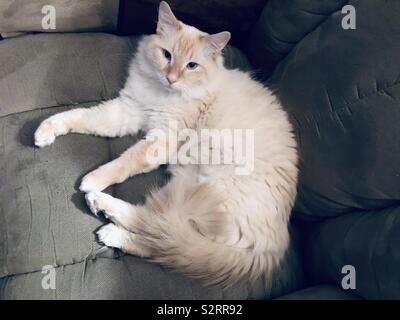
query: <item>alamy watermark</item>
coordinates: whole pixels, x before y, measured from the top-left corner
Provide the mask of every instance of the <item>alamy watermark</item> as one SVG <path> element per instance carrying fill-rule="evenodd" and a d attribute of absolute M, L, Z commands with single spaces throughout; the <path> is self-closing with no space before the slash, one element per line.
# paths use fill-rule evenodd
<path fill-rule="evenodd" d="M 346 30 L 352 29 L 356 29 L 356 10 L 354 6 L 350 5 L 345 5 L 344 7 L 343 5 L 341 12 L 345 15 L 342 19 L 341 24 L 343 29 Z"/>
<path fill-rule="evenodd" d="M 356 270 L 354 266 L 350 265 L 344 265 L 342 268 L 341 273 L 346 275 L 342 278 L 341 285 L 344 290 L 354 289 L 352 290 L 356 289 Z"/>
<path fill-rule="evenodd" d="M 45 5 L 44 7 L 43 5 L 41 12 L 44 16 L 42 19 L 41 23 L 42 29 L 47 30 L 51 29 L 54 30 L 56 29 L 56 10 L 54 6 L 52 5 Z"/>
<path fill-rule="evenodd" d="M 41 285 L 44 290 L 48 290 L 50 289 L 55 290 L 56 288 L 56 271 L 54 266 L 50 265 L 46 265 L 42 267 L 42 269 L 41 273 L 46 275 L 42 277 L 41 284 Z"/>
<path fill-rule="evenodd" d="M 187 165 L 190 164 L 215 165 L 232 165 L 234 169 L 234 173 L 238 175 L 248 175 L 252 173 L 254 169 L 255 148 L 254 143 L 254 129 L 211 129 L 205 128 L 197 130 L 187 128 L 178 130 L 178 124 L 174 121 L 169 122 L 168 130 L 154 129 L 150 131 L 146 139 L 152 143 L 145 155 L 148 162 L 152 164 L 163 163 Z"/>

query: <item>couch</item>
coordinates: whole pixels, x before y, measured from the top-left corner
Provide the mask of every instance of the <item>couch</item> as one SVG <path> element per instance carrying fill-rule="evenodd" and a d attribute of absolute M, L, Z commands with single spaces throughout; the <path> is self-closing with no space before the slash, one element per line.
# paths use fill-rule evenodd
<path fill-rule="evenodd" d="M 226 67 L 248 71 L 275 91 L 290 116 L 298 140 L 300 157 L 300 175 L 297 198 L 290 225 L 292 240 L 287 256 L 272 280 L 259 279 L 253 283 L 243 282 L 225 290 L 204 286 L 202 282 L 168 270 L 144 260 L 98 244 L 93 232 L 106 222 L 91 215 L 78 188 L 80 180 L 86 173 L 115 157 L 140 137 L 113 139 L 73 134 L 61 137 L 50 147 L 38 149 L 33 146 L 33 134 L 40 122 L 51 114 L 78 107 L 89 107 L 117 95 L 124 82 L 129 62 L 141 35 L 122 35 L 117 28 L 115 8 L 111 18 L 95 19 L 92 15 L 105 14 L 100 5 L 110 7 L 110 1 L 98 0 L 92 11 L 79 10 L 92 17 L 90 27 L 78 22 L 77 30 L 63 20 L 57 32 L 41 32 L 27 25 L 20 28 L 10 15 L 18 13 L 18 0 L 12 0 L 0 5 L 0 14 L 7 15 L 7 24 L 0 22 L 0 31 L 6 39 L 0 40 L 0 299 L 363 299 L 400 298 L 400 84 L 400 5 L 399 1 L 358 0 L 272 0 L 266 1 L 259 18 L 254 20 L 246 38 L 237 47 L 229 46 L 224 52 Z M 136 176 L 121 184 L 110 187 L 106 192 L 139 204 L 150 189 L 165 183 L 170 179 L 164 167 L 148 174 Z M 356 8 L 356 29 L 342 29 L 342 7 L 349 4 Z M 343 289 L 344 266 L 353 266 L 355 273 L 355 287 Z M 48 268 L 54 268 L 55 288 L 49 288 L 43 284 Z"/>

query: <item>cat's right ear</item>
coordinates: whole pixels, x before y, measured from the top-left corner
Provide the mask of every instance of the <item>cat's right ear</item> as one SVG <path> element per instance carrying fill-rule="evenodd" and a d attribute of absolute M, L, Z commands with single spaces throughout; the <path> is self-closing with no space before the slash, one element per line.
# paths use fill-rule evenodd
<path fill-rule="evenodd" d="M 230 40 L 231 36 L 230 32 L 226 31 L 215 34 L 207 35 L 203 38 L 206 44 L 206 54 L 209 55 L 214 55 L 214 56 L 221 53 L 221 52 Z"/>
<path fill-rule="evenodd" d="M 172 12 L 172 11 L 168 4 L 164 1 L 160 2 L 158 17 L 157 30 L 157 34 L 162 35 L 167 35 L 177 31 L 180 27 L 179 22 L 176 18 Z"/>

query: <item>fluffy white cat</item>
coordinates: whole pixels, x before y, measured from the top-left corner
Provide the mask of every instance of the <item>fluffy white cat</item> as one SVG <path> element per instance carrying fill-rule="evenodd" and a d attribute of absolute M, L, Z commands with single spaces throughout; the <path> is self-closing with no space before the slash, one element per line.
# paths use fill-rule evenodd
<path fill-rule="evenodd" d="M 86 200 L 93 213 L 101 211 L 112 221 L 98 230 L 98 238 L 104 244 L 160 263 L 168 267 L 226 286 L 243 279 L 248 280 L 264 275 L 267 279 L 282 260 L 289 243 L 288 222 L 295 197 L 298 171 L 296 144 L 287 115 L 270 91 L 247 74 L 238 70 L 228 70 L 224 67 L 221 52 L 230 39 L 229 31 L 210 35 L 177 20 L 166 2 L 160 3 L 157 33 L 143 38 L 131 63 L 128 78 L 118 97 L 91 108 L 81 108 L 54 115 L 43 122 L 35 133 L 35 144 L 41 148 L 53 143 L 56 137 L 71 132 L 109 137 L 117 137 L 136 134 L 140 128 L 148 135 L 126 151 L 118 158 L 100 167 L 83 178 L 80 189 L 86 193 Z M 254 129 L 254 170 L 248 175 L 238 175 L 226 166 L 209 164 L 169 165 L 173 178 L 167 185 L 153 192 L 142 206 L 133 205 L 101 192 L 110 185 L 122 182 L 131 176 L 153 170 L 163 163 L 149 161 L 146 152 L 155 145 L 169 155 L 178 152 L 180 145 L 169 139 L 151 139 L 154 129 L 169 131 L 171 120 L 179 124 L 176 130 L 191 129 Z"/>

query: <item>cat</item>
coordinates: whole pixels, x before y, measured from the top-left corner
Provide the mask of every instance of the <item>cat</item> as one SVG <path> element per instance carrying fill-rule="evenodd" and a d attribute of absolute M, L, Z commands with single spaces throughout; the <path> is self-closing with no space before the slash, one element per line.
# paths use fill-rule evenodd
<path fill-rule="evenodd" d="M 222 52 L 230 39 L 230 32 L 208 34 L 177 20 L 166 2 L 160 2 L 156 34 L 143 37 L 131 62 L 125 85 L 116 98 L 90 108 L 79 108 L 54 115 L 43 121 L 35 133 L 35 144 L 39 147 L 50 145 L 56 137 L 70 132 L 108 137 L 118 137 L 135 134 L 140 130 L 147 132 L 146 136 L 114 160 L 89 173 L 82 179 L 80 190 L 84 192 L 87 203 L 93 213 L 103 212 L 110 222 L 97 231 L 99 241 L 107 246 L 160 263 L 165 266 L 205 280 L 209 284 L 229 286 L 242 280 L 250 281 L 262 276 L 268 279 L 281 262 L 289 245 L 288 221 L 296 195 L 298 170 L 297 145 L 288 116 L 270 90 L 251 78 L 250 74 L 237 70 L 229 70 L 224 67 Z M 134 205 L 101 192 L 108 186 L 119 183 L 134 175 L 154 170 L 167 161 L 150 161 L 146 154 L 154 146 L 169 155 L 176 154 L 181 146 L 167 137 L 154 140 L 153 130 L 169 131 L 171 120 L 177 123 L 177 130 L 190 129 L 251 129 L 254 133 L 254 168 L 247 174 L 237 174 L 229 169 L 230 165 L 198 164 L 170 164 L 169 169 L 173 178 L 166 185 L 150 194 L 143 205 Z"/>

